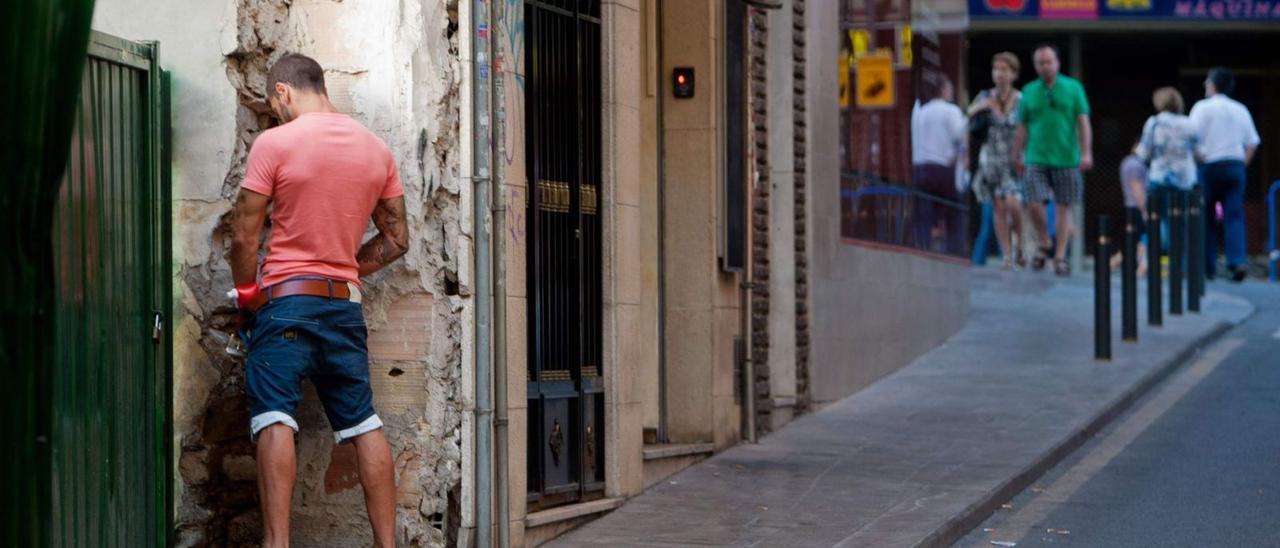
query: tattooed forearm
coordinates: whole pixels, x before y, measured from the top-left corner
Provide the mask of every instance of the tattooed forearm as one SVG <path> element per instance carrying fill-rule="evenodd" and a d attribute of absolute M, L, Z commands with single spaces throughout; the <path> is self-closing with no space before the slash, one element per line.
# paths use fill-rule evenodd
<path fill-rule="evenodd" d="M 356 257 L 360 276 L 365 276 L 377 271 L 405 255 L 409 248 L 409 237 L 403 196 L 380 201 L 372 215 L 374 223 L 380 233 L 362 245 Z"/>
<path fill-rule="evenodd" d="M 228 218 L 232 231 L 232 238 L 229 259 L 232 268 L 233 282 L 237 285 L 243 285 L 255 281 L 257 274 L 257 262 L 261 230 L 266 217 L 267 206 L 270 198 L 250 191 L 240 190 Z"/>

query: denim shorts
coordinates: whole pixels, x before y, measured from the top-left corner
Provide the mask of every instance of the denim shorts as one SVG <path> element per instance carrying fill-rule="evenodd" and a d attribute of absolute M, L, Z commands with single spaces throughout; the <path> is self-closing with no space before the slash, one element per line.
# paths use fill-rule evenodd
<path fill-rule="evenodd" d="M 383 426 L 373 407 L 367 348 L 367 331 L 360 302 L 313 296 L 291 296 L 271 300 L 257 311 L 241 328 L 240 334 L 248 349 L 246 364 L 246 388 L 251 418 L 251 435 L 255 438 L 264 427 L 281 422 L 297 432 L 296 409 L 302 397 L 302 379 L 310 378 L 322 403 L 338 444 Z"/>

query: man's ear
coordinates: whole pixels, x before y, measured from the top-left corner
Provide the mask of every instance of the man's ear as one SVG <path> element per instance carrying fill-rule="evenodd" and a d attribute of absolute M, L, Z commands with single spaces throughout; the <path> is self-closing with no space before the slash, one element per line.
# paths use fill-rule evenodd
<path fill-rule="evenodd" d="M 291 99 L 290 94 L 290 88 L 285 84 L 277 81 L 274 85 L 274 91 L 277 97 L 277 100 L 283 105 L 289 103 Z"/>

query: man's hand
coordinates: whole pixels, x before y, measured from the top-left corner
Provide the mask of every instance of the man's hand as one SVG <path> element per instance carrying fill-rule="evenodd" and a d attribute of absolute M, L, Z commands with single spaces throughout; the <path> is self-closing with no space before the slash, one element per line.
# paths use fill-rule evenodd
<path fill-rule="evenodd" d="M 230 257 L 233 279 L 236 287 L 244 287 L 252 284 L 256 286 L 257 272 L 257 262 L 262 227 L 264 223 L 270 198 L 252 191 L 241 189 L 237 195 L 230 217 L 230 222 L 233 234 Z"/>
<path fill-rule="evenodd" d="M 1087 152 L 1082 153 L 1080 161 L 1079 168 L 1081 172 L 1087 172 L 1091 170 L 1094 164 L 1093 158 L 1091 152 Z"/>
<path fill-rule="evenodd" d="M 409 238 L 404 197 L 400 196 L 379 201 L 372 215 L 373 222 L 380 232 L 363 244 L 356 255 L 360 277 L 364 277 L 385 267 L 406 254 L 409 248 Z"/>

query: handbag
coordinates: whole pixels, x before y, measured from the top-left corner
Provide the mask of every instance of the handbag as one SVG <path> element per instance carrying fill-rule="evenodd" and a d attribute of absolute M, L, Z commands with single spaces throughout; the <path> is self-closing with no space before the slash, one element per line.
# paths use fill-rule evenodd
<path fill-rule="evenodd" d="M 983 110 L 970 118 L 969 121 L 968 131 L 970 136 L 971 145 L 985 141 L 989 132 L 992 122 L 993 115 L 990 110 Z"/>

